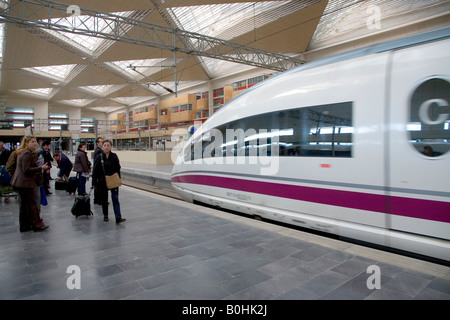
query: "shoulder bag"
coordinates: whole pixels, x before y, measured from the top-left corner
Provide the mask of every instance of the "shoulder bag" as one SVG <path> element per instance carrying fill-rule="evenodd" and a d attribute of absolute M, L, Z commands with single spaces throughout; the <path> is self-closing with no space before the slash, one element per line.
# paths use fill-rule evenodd
<path fill-rule="evenodd" d="M 121 180 L 117 172 L 112 175 L 108 176 L 105 172 L 104 165 L 103 154 L 101 155 L 102 157 L 101 162 L 105 178 L 107 188 L 110 190 L 110 189 L 114 189 L 120 187 L 121 185 Z"/>

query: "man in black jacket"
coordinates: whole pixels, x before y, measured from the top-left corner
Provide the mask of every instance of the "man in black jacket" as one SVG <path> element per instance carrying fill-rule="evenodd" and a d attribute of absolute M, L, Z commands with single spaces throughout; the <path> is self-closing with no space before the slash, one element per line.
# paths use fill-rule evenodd
<path fill-rule="evenodd" d="M 44 159 L 44 163 L 46 163 L 49 167 L 49 169 L 44 172 L 43 173 L 43 183 L 46 195 L 52 194 L 49 189 L 50 188 L 49 183 L 49 181 L 51 178 L 50 174 L 51 162 L 54 161 L 53 157 L 51 156 L 50 149 L 50 141 L 46 140 L 45 140 L 42 145 L 41 153 Z"/>
<path fill-rule="evenodd" d="M 0 166 L 5 165 L 6 165 L 7 162 L 9 158 L 11 151 L 5 148 L 3 143 L 4 142 L 0 141 Z"/>
<path fill-rule="evenodd" d="M 92 156 L 93 162 L 95 167 L 95 160 L 97 157 L 99 155 L 103 153 L 102 147 L 104 139 L 102 137 L 98 137 L 96 140 L 96 148 Z M 94 189 L 94 204 L 98 204 L 101 205 L 101 201 L 98 199 L 100 199 L 99 194 L 97 189 Z"/>
<path fill-rule="evenodd" d="M 57 180 L 63 180 L 67 182 L 69 181 L 70 174 L 72 170 L 73 166 L 73 165 L 70 159 L 64 154 L 63 153 L 55 152 L 53 157 L 57 163 L 58 164 L 58 168 L 60 169 L 57 176 Z"/>

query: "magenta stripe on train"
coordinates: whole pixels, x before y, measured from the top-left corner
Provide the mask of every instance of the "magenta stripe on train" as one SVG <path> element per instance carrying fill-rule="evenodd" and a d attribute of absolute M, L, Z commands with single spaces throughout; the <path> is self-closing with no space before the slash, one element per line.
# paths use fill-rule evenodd
<path fill-rule="evenodd" d="M 172 178 L 172 183 L 183 183 L 198 184 L 266 195 L 336 206 L 385 213 L 414 218 L 430 220 L 450 223 L 450 202 L 446 202 L 412 198 L 391 196 L 387 196 L 375 194 L 318 188 L 249 180 L 203 175 L 184 175 Z"/>

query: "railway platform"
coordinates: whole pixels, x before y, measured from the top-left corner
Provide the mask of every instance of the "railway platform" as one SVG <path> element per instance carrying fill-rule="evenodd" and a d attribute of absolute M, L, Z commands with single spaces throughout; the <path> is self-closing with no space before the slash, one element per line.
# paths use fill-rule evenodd
<path fill-rule="evenodd" d="M 41 208 L 41 216 L 50 228 L 41 232 L 19 232 L 19 202 L 13 199 L 0 205 L 0 300 L 67 300 L 71 299 L 88 300 L 332 300 L 450 300 L 450 268 L 445 266 L 325 237 L 196 205 L 128 186 L 120 187 L 119 197 L 122 215 L 128 221 L 117 225 L 112 218 L 108 223 L 103 221 L 101 206 L 91 203 L 94 216 L 74 218 L 70 211 L 75 196 L 54 189 L 52 180 L 52 194 L 48 196 L 48 205 Z M 170 173 L 170 168 L 144 168 L 123 163 L 122 168 L 138 176 L 153 175 L 161 179 Z M 113 217 L 112 203 L 108 214 Z M 52 169 L 52 177 L 56 176 L 56 169 Z"/>

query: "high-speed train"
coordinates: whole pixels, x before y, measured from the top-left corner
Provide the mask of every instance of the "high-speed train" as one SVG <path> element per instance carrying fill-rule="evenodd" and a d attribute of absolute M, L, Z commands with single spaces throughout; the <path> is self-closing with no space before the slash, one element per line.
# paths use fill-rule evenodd
<path fill-rule="evenodd" d="M 226 104 L 197 129 L 180 152 L 173 169 L 171 181 L 174 188 L 184 199 L 329 233 L 342 237 L 443 260 L 450 262 L 450 27 L 440 29 L 351 51 L 308 63 L 274 76 L 249 89 Z"/>

